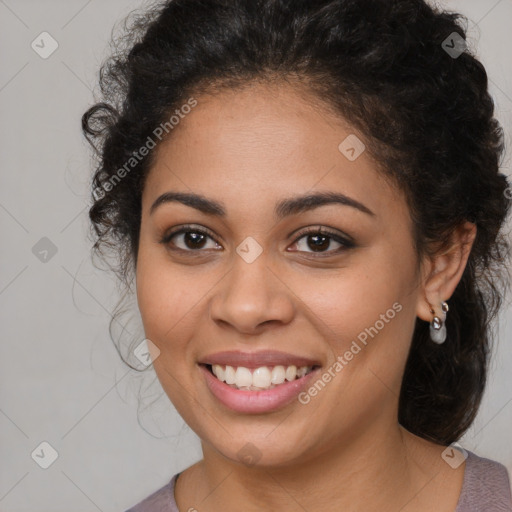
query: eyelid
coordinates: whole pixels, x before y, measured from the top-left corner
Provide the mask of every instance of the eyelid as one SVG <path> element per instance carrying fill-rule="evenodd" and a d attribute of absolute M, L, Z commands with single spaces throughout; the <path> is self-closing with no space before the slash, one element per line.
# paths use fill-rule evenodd
<path fill-rule="evenodd" d="M 196 225 L 190 224 L 185 224 L 167 232 L 161 237 L 160 242 L 165 245 L 169 244 L 171 240 L 174 236 L 188 232 L 194 232 L 203 234 L 211 238 L 216 244 L 221 245 L 216 236 L 212 231 L 207 228 L 203 226 Z M 173 250 L 194 253 L 199 253 L 205 251 L 197 250 L 186 250 L 175 247 Z"/>
<path fill-rule="evenodd" d="M 163 238 L 168 238 L 184 231 L 188 231 L 199 232 L 205 234 L 209 236 L 218 243 L 216 239 L 217 235 L 212 231 L 208 228 L 201 225 L 189 224 L 185 224 L 172 229 L 164 234 Z"/>
<path fill-rule="evenodd" d="M 294 244 L 296 242 L 305 235 L 312 234 L 320 234 L 329 236 L 340 239 L 348 245 L 355 245 L 355 240 L 349 235 L 337 229 L 332 228 L 322 225 L 314 225 L 301 228 L 291 233 L 288 237 L 295 236 Z"/>
<path fill-rule="evenodd" d="M 298 250 L 290 251 L 288 247 L 287 251 L 299 254 L 306 254 L 308 259 L 325 259 L 335 257 L 347 252 L 347 251 L 356 247 L 356 243 L 354 242 L 353 238 L 348 235 L 342 235 L 337 231 L 332 230 L 323 226 L 308 226 L 310 227 L 303 228 L 296 234 L 292 246 L 297 244 L 305 237 L 313 235 L 319 235 L 328 237 L 330 240 L 340 244 L 340 247 L 336 249 L 330 249 L 326 251 L 302 251 Z"/>

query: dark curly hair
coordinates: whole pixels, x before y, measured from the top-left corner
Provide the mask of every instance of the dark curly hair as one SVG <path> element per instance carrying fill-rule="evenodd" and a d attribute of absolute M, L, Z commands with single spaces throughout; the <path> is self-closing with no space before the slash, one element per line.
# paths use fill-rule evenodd
<path fill-rule="evenodd" d="M 438 10 L 422 0 L 171 0 L 154 4 L 130 16 L 100 72 L 101 100 L 85 112 L 82 119 L 83 132 L 95 150 L 97 166 L 92 183 L 93 203 L 89 211 L 94 241 L 93 254 L 115 254 L 115 262 L 109 266 L 128 287 L 136 269 L 141 213 L 141 194 L 156 151 L 151 151 L 119 179 L 119 171 L 153 135 L 154 131 L 193 96 L 242 87 L 255 81 L 286 81 L 307 88 L 321 104 L 345 119 L 364 135 L 366 147 L 384 175 L 405 193 L 414 227 L 414 242 L 418 256 L 431 255 L 447 246 L 454 230 L 467 219 L 477 225 L 477 234 L 463 275 L 451 299 L 446 343 L 438 347 L 429 340 L 429 322 L 417 319 L 401 389 L 398 421 L 414 434 L 444 445 L 457 440 L 469 428 L 478 410 L 484 390 L 493 331 L 492 319 L 496 316 L 509 285 L 505 271 L 510 245 L 501 231 L 510 209 L 507 178 L 498 170 L 504 147 L 502 129 L 495 117 L 485 69 L 465 44 L 467 21 L 461 14 Z"/>

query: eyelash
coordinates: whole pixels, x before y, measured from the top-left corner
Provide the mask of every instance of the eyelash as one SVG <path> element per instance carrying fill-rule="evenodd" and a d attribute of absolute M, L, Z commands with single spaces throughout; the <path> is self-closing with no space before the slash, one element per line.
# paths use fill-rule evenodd
<path fill-rule="evenodd" d="M 315 252 L 297 251 L 304 252 L 311 255 L 315 258 L 319 258 L 341 253 L 347 250 L 355 247 L 354 242 L 335 233 L 321 226 L 313 228 L 306 228 L 298 233 L 292 245 L 296 244 L 298 241 L 308 235 L 319 235 L 328 237 L 341 245 L 339 249 L 320 252 L 316 253 Z M 186 225 L 165 235 L 159 242 L 168 246 L 169 250 L 178 251 L 185 253 L 190 253 L 194 256 L 200 255 L 203 250 L 183 249 L 169 246 L 171 241 L 175 236 L 189 232 L 200 234 L 210 237 L 214 242 L 219 244 L 212 232 L 205 228 L 198 228 L 192 225 Z"/>

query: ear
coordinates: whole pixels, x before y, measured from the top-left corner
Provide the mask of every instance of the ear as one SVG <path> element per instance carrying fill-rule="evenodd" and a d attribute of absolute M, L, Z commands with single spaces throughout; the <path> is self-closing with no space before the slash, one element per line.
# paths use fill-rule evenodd
<path fill-rule="evenodd" d="M 434 316 L 430 310 L 430 304 L 436 315 L 442 317 L 441 303 L 449 300 L 461 278 L 467 263 L 468 258 L 476 236 L 477 229 L 475 224 L 468 221 L 456 228 L 452 235 L 450 247 L 427 260 L 423 267 L 423 275 L 417 307 L 417 316 L 426 321 L 430 322 Z"/>

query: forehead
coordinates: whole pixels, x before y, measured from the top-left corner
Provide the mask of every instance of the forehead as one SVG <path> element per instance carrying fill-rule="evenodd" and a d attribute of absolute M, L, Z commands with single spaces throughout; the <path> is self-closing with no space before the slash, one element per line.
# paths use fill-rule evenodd
<path fill-rule="evenodd" d="M 353 161 L 339 147 L 346 141 L 363 141 L 364 137 L 310 93 L 287 84 L 254 84 L 239 90 L 229 90 L 213 95 L 197 96 L 197 105 L 182 119 L 169 138 L 158 147 L 155 162 L 147 178 L 144 193 L 147 201 L 168 190 L 192 191 L 216 198 L 235 210 L 240 206 L 268 209 L 269 201 L 276 202 L 279 198 L 321 190 L 340 192 L 360 200 L 376 213 L 402 199 L 395 188 L 382 175 L 366 150 Z"/>

